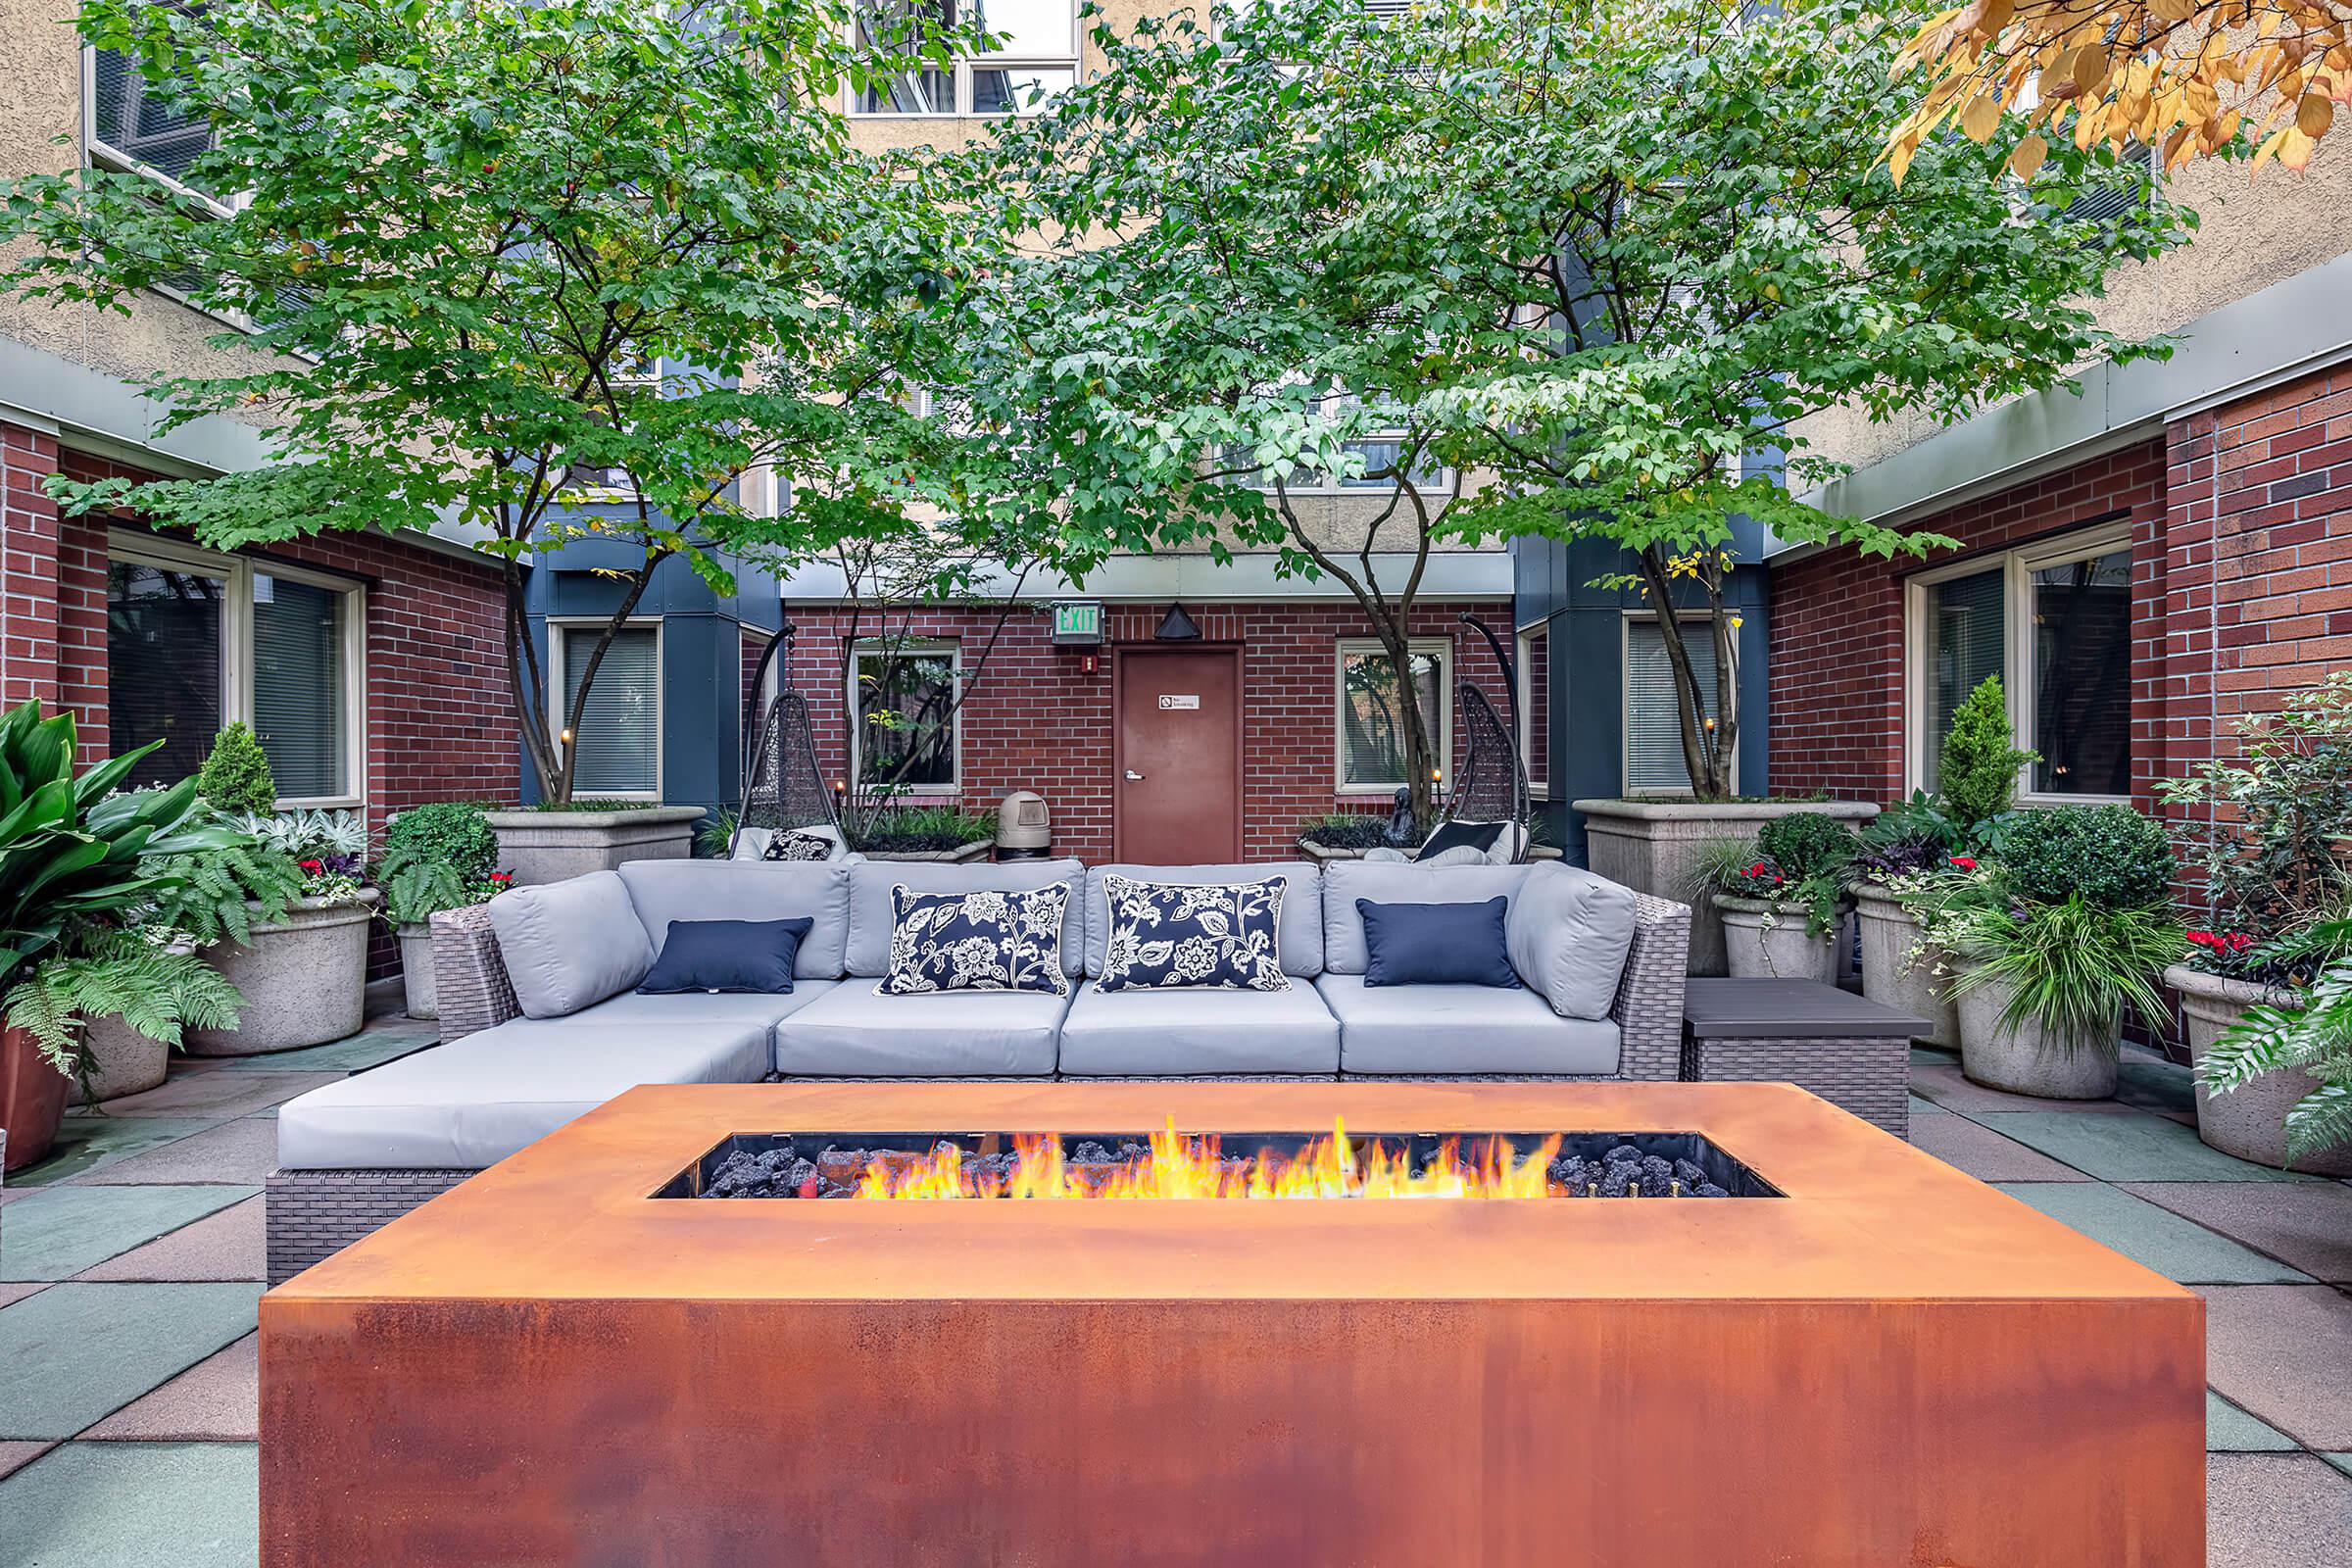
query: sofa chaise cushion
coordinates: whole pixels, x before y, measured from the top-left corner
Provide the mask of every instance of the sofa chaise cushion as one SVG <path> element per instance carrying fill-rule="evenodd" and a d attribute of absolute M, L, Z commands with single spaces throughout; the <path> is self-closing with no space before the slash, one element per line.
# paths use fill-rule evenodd
<path fill-rule="evenodd" d="M 278 1164 L 286 1169 L 484 1168 L 641 1083 L 757 1083 L 767 1071 L 769 1030 L 764 1021 L 671 1023 L 658 1029 L 574 1018 L 556 1020 L 516 1019 L 316 1089 L 282 1105 L 277 1122 Z"/>
<path fill-rule="evenodd" d="M 626 887 L 639 919 L 658 947 L 664 941 L 670 922 L 725 920 L 761 921 L 806 917 L 813 923 L 795 956 L 794 975 L 801 979 L 832 979 L 844 973 L 844 955 L 849 923 L 849 866 L 839 862 L 667 859 L 624 862 L 616 873 Z"/>
<path fill-rule="evenodd" d="M 981 992 L 963 991 L 906 996 L 879 995 L 874 979 L 853 975 L 812 1004 L 784 1018 L 775 1031 L 775 1068 L 787 1076 L 941 1076 L 1046 1075 L 1054 1070 L 1057 1031 L 1071 1001 L 1068 996 L 1027 991 Z"/>
<path fill-rule="evenodd" d="M 1381 904 L 1483 904 L 1496 897 L 1515 898 L 1528 868 L 1522 865 L 1504 866 L 1462 865 L 1437 866 L 1407 863 L 1341 860 L 1325 868 L 1322 913 L 1324 927 L 1323 963 L 1329 973 L 1362 976 L 1369 960 L 1362 919 L 1355 906 L 1358 899 Z"/>
<path fill-rule="evenodd" d="M 1531 867 L 1506 915 L 1506 938 L 1512 964 L 1527 984 L 1543 995 L 1560 1016 L 1594 1020 L 1608 1018 L 1632 946 L 1638 905 L 1633 891 L 1584 869 L 1547 861 Z"/>
<path fill-rule="evenodd" d="M 895 921 L 893 888 L 903 885 L 915 894 L 959 894 L 977 891 L 1029 891 L 1059 883 L 1069 884 L 1072 892 L 1064 910 L 1060 947 L 1063 974 L 1075 979 L 1083 959 L 1083 925 L 1077 895 L 1083 871 L 1079 861 L 1067 858 L 992 864 L 858 860 L 844 867 L 849 880 L 849 925 L 845 968 L 849 976 L 880 979 L 888 973 Z"/>
<path fill-rule="evenodd" d="M 1099 978 L 1104 971 L 1109 933 L 1106 877 L 1116 874 L 1133 881 L 1165 885 L 1241 885 L 1280 878 L 1285 884 L 1277 940 L 1282 970 L 1293 978 L 1311 978 L 1324 970 L 1322 868 L 1310 861 L 1169 865 L 1115 863 L 1088 868 L 1085 878 L 1085 973 Z"/>
<path fill-rule="evenodd" d="M 1316 985 L 1341 1027 L 1341 1067 L 1345 1073 L 1396 1074 L 1514 1074 L 1609 1075 L 1617 1071 L 1620 1041 L 1617 1025 L 1610 1021 L 1560 1018 L 1534 990 L 1462 985 L 1423 985 L 1382 988 L 1367 987 L 1361 974 L 1325 974 Z"/>
<path fill-rule="evenodd" d="M 1278 993 L 1209 989 L 1140 989 L 1105 993 L 1092 979 L 1083 985 L 1060 1028 L 1059 1070 L 1065 1074 L 1105 1076 L 1258 1073 L 1332 1073 L 1339 1069 L 1341 1028 L 1311 984 L 1300 981 Z"/>
<path fill-rule="evenodd" d="M 627 1024 L 653 1033 L 678 1024 L 756 1023 L 771 1030 L 779 1020 L 805 1007 L 841 982 L 826 980 L 796 980 L 791 993 L 684 993 L 664 995 L 622 994 L 576 1014 L 572 1021 L 587 1024 Z"/>
<path fill-rule="evenodd" d="M 562 881 L 517 889 L 491 900 L 486 910 L 520 1010 L 529 1019 L 561 1018 L 639 984 L 654 964 L 657 947 L 640 919 L 622 877 L 613 871 L 599 871 Z"/>

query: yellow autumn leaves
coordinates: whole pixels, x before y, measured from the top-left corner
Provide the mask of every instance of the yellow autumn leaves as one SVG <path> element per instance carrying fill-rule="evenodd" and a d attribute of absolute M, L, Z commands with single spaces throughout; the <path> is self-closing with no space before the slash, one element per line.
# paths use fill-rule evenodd
<path fill-rule="evenodd" d="M 2135 145 L 2157 147 L 2167 171 L 2230 144 L 2255 114 L 2256 168 L 2273 159 L 2300 171 L 2332 123 L 2337 104 L 2352 101 L 2352 0 L 1978 0 L 1931 19 L 1897 57 L 1896 75 L 1923 69 L 1933 77 L 1928 93 L 1888 140 L 1885 158 L 1898 183 L 1924 141 L 1948 122 L 1978 143 L 1989 142 L 2002 128 L 2004 112 L 2023 116 L 2030 128 L 2009 154 L 2010 172 L 2030 180 L 2060 135 L 2082 150 L 2103 141 L 2120 152 Z"/>

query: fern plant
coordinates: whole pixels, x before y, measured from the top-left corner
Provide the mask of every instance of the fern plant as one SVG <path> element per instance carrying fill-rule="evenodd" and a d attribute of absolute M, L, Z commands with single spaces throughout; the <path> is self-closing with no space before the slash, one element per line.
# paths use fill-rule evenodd
<path fill-rule="evenodd" d="M 2292 964 L 2298 954 L 2325 953 L 2333 956 L 2312 984 L 2299 1010 L 2264 1004 L 2247 1008 L 2239 1023 L 2220 1038 L 2198 1065 L 2199 1076 L 2210 1096 L 2231 1093 L 2275 1070 L 2302 1070 L 2318 1082 L 2283 1118 L 2290 1160 L 2352 1143 L 2352 919 L 2324 922 L 2270 947 L 2288 950 L 2266 955 L 2279 964 Z"/>
<path fill-rule="evenodd" d="M 225 940 L 249 947 L 256 905 L 266 920 L 285 911 L 304 891 L 307 877 L 291 855 L 257 842 L 243 841 L 215 850 L 157 857 L 157 866 L 170 880 L 140 918 L 142 925 L 183 934 L 201 948 Z"/>
<path fill-rule="evenodd" d="M 87 1078 L 82 1036 L 88 1018 L 115 1017 L 141 1035 L 176 1048 L 185 1028 L 235 1028 L 243 1000 L 234 985 L 182 945 L 163 946 L 134 931 L 93 931 L 74 951 L 53 956 L 37 963 L 0 1002 L 9 1025 L 30 1034 L 43 1057 L 62 1074 Z"/>

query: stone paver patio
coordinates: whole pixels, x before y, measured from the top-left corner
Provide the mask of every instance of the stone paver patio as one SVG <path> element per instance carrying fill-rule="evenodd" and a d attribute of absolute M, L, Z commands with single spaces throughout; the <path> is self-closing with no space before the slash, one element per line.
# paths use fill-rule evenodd
<path fill-rule="evenodd" d="M 72 1117 L 57 1152 L 0 1193 L 0 1568 L 251 1565 L 256 1560 L 256 1307 L 265 1268 L 259 1187 L 273 1162 L 274 1107 L 315 1085 L 432 1044 L 432 1025 L 384 1016 L 349 1041 L 271 1057 L 179 1062 L 165 1088 Z M 2316 1568 L 2352 1562 L 2352 1183 L 2287 1176 L 2219 1155 L 2196 1140 L 2186 1072 L 2144 1054 L 2129 1054 L 2119 1099 L 2075 1107 L 2015 1098 L 1968 1085 L 1948 1054 L 1914 1052 L 1914 1143 L 2198 1292 L 2208 1299 L 2210 1561 L 2233 1568 Z"/>

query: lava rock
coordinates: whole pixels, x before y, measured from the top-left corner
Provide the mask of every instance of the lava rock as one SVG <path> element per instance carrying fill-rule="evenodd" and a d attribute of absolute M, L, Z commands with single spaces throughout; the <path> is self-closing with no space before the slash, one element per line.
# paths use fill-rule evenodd
<path fill-rule="evenodd" d="M 1644 1196 L 1667 1197 L 1672 1193 L 1672 1185 L 1676 1178 L 1672 1165 L 1662 1157 L 1648 1154 L 1642 1159 L 1638 1178 Z"/>
<path fill-rule="evenodd" d="M 1711 1183 L 1703 1183 L 1695 1191 L 1695 1196 L 1703 1198 L 1726 1198 L 1730 1196 L 1729 1192 L 1721 1186 Z"/>
<path fill-rule="evenodd" d="M 1599 1179 L 1597 1196 L 1604 1198 L 1624 1198 L 1629 1196 L 1632 1185 L 1639 1178 L 1640 1170 L 1637 1161 L 1609 1161 L 1605 1174 Z"/>
<path fill-rule="evenodd" d="M 1693 1191 L 1706 1184 L 1708 1179 L 1703 1169 L 1694 1162 L 1686 1158 L 1679 1158 L 1673 1162 L 1673 1170 L 1677 1179 L 1681 1181 L 1686 1190 Z"/>
<path fill-rule="evenodd" d="M 1603 1157 L 1608 1165 L 1637 1164 L 1642 1159 L 1640 1150 L 1629 1144 L 1621 1144 L 1609 1150 Z"/>
<path fill-rule="evenodd" d="M 1070 1150 L 1066 1157 L 1070 1162 L 1082 1164 L 1110 1164 L 1114 1158 L 1112 1152 L 1101 1142 L 1090 1140 L 1080 1143 Z"/>
<path fill-rule="evenodd" d="M 1592 1181 L 1597 1180 L 1597 1173 L 1592 1171 L 1587 1161 L 1577 1155 L 1563 1155 L 1554 1159 L 1546 1169 L 1549 1182 L 1568 1189 L 1578 1196 L 1583 1196 L 1586 1188 Z"/>

